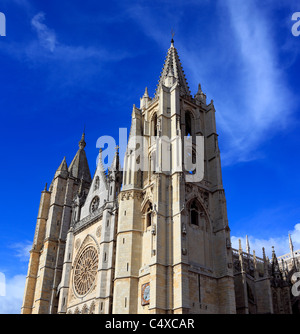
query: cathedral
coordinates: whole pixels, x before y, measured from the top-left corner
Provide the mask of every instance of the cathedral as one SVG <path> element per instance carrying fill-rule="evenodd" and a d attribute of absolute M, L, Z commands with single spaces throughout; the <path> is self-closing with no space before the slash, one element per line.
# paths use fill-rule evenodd
<path fill-rule="evenodd" d="M 271 261 L 264 255 L 260 258 L 250 252 L 249 243 L 245 253 L 240 245 L 238 250 L 232 248 L 228 223 L 225 194 L 222 182 L 221 164 L 213 101 L 207 102 L 200 85 L 195 95 L 191 94 L 176 48 L 172 38 L 154 97 L 149 97 L 147 89 L 141 98 L 139 107 L 133 106 L 129 139 L 122 170 L 117 146 L 111 166 L 107 169 L 103 166 L 101 148 L 95 174 L 91 175 L 85 151 L 86 139 L 83 133 L 76 155 L 68 167 L 65 157 L 55 172 L 51 185 L 42 190 L 33 244 L 31 250 L 21 313 L 26 314 L 200 314 L 271 313 L 299 313 L 299 300 L 291 295 L 291 274 L 300 269 L 297 258 L 289 268 L 278 262 L 274 249 Z M 186 164 L 185 155 L 190 156 L 191 164 Z M 187 154 L 183 144 L 186 139 L 188 146 Z M 203 138 L 199 146 L 196 138 Z"/>

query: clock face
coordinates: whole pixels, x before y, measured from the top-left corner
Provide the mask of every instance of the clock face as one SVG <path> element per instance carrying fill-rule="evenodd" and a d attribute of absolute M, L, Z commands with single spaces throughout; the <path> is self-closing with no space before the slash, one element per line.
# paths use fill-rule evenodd
<path fill-rule="evenodd" d="M 91 213 L 97 210 L 99 206 L 99 197 L 97 196 L 95 197 L 94 197 L 91 203 L 90 210 Z"/>
<path fill-rule="evenodd" d="M 146 305 L 150 303 L 150 283 L 147 283 L 142 285 L 142 305 Z"/>

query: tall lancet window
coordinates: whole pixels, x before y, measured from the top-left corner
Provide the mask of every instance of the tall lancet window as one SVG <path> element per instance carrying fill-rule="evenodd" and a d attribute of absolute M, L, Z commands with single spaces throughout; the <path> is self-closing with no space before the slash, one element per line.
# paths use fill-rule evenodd
<path fill-rule="evenodd" d="M 153 204 L 149 203 L 148 208 L 146 212 L 146 228 L 151 226 L 152 224 L 152 205 Z"/>
<path fill-rule="evenodd" d="M 190 136 L 192 139 L 194 145 L 195 143 L 195 138 L 196 140 L 195 131 L 195 119 L 193 115 L 190 111 L 186 111 L 185 116 L 185 136 L 189 138 Z"/>
<path fill-rule="evenodd" d="M 185 117 L 185 136 L 189 137 L 192 136 L 192 123 L 191 114 L 188 112 L 186 112 Z"/>
<path fill-rule="evenodd" d="M 191 203 L 190 210 L 190 223 L 194 225 L 199 225 L 199 217 L 200 209 L 198 204 L 196 200 L 195 200 Z"/>
<path fill-rule="evenodd" d="M 156 112 L 152 118 L 152 132 L 155 137 L 157 136 L 157 115 Z"/>

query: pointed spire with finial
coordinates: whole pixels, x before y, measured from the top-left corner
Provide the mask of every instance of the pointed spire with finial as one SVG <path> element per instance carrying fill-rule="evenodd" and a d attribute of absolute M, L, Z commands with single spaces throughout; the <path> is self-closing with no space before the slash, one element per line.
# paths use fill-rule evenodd
<path fill-rule="evenodd" d="M 257 267 L 257 262 L 256 253 L 254 249 L 253 252 L 253 260 L 254 272 L 254 276 L 256 279 L 260 276 L 259 275 Z"/>
<path fill-rule="evenodd" d="M 296 266 L 296 262 L 294 254 L 294 248 L 291 236 L 291 234 L 289 234 L 289 246 L 291 253 L 293 261 L 293 265 Z"/>
<path fill-rule="evenodd" d="M 85 130 L 82 135 L 81 139 L 79 142 L 79 149 L 76 154 L 71 163 L 69 169 L 68 169 L 70 174 L 75 178 L 80 180 L 83 176 L 85 182 L 90 183 L 91 181 L 91 177 L 89 168 L 85 151 L 84 149 L 86 145 L 85 138 Z"/>
<path fill-rule="evenodd" d="M 249 242 L 248 235 L 246 235 L 246 251 L 249 255 L 250 253 L 250 246 Z"/>
<path fill-rule="evenodd" d="M 120 170 L 119 155 L 119 146 L 116 146 L 115 149 L 115 155 L 113 159 L 113 161 L 109 169 L 110 172 L 114 172 L 115 173 L 119 171 Z"/>
<path fill-rule="evenodd" d="M 81 140 L 79 142 L 79 147 L 80 149 L 84 149 L 86 145 L 85 138 L 85 130 L 82 135 Z"/>
<path fill-rule="evenodd" d="M 241 271 L 243 274 L 245 270 L 244 265 L 243 251 L 242 246 L 241 239 L 239 239 L 239 258 Z"/>
<path fill-rule="evenodd" d="M 267 277 L 268 275 L 268 264 L 269 262 L 267 256 L 266 258 L 265 249 L 263 246 L 262 251 L 263 255 L 264 269 L 264 276 Z"/>
<path fill-rule="evenodd" d="M 239 252 L 242 253 L 243 251 L 242 246 L 241 239 L 239 239 Z"/>
<path fill-rule="evenodd" d="M 293 254 L 294 250 L 293 243 L 291 238 L 291 234 L 289 234 L 289 247 L 292 254 Z"/>
<path fill-rule="evenodd" d="M 172 35 L 171 45 L 168 50 L 164 65 L 162 70 L 156 90 L 155 97 L 157 97 L 160 91 L 162 86 L 165 86 L 166 78 L 171 75 L 173 75 L 173 82 L 177 81 L 178 86 L 180 90 L 180 96 L 192 96 L 181 64 L 176 48 L 174 46 L 174 40 Z"/>

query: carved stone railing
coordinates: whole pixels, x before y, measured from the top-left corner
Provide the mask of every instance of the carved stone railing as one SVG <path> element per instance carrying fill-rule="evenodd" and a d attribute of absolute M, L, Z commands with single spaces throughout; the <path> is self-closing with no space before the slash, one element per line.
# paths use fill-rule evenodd
<path fill-rule="evenodd" d="M 243 259 L 244 258 L 250 258 L 253 262 L 254 258 L 253 254 L 248 253 L 246 252 L 242 252 Z M 239 256 L 239 250 L 232 248 L 232 251 L 233 255 L 238 256 Z M 260 263 L 264 263 L 264 262 L 263 258 L 261 258 L 257 256 L 255 256 L 256 260 L 257 263 L 262 262 Z"/>
<path fill-rule="evenodd" d="M 278 261 L 279 261 L 283 260 L 286 261 L 293 258 L 292 254 L 290 253 L 286 254 L 285 254 L 277 257 Z M 297 250 L 293 252 L 294 258 L 300 257 L 300 249 L 298 250 Z"/>
<path fill-rule="evenodd" d="M 74 229 L 74 233 L 78 232 L 78 231 L 92 223 L 97 219 L 103 214 L 103 207 L 101 207 L 96 210 L 89 215 L 84 218 L 76 223 L 75 222 Z"/>

